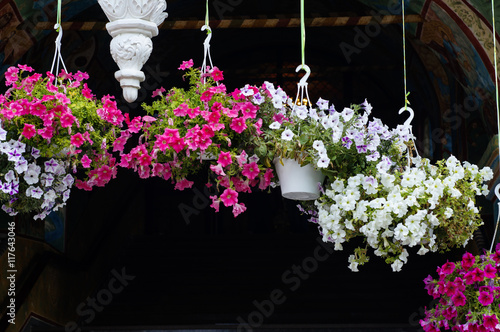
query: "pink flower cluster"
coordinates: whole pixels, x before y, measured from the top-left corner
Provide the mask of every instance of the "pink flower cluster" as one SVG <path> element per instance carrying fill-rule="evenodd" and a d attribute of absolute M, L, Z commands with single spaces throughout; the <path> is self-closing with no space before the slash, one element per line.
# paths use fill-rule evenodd
<path fill-rule="evenodd" d="M 232 207 L 235 217 L 246 210 L 245 204 L 238 202 L 238 193 L 251 192 L 251 188 L 257 186 L 261 189 L 266 189 L 271 183 L 273 176 L 272 170 L 259 165 L 256 157 L 249 157 L 242 144 L 246 135 L 261 134 L 262 120 L 257 118 L 259 107 L 238 92 L 228 94 L 225 85 L 219 82 L 223 79 L 222 71 L 215 67 L 210 70 L 208 74 L 212 81 L 205 84 L 198 69 L 193 69 L 193 60 L 183 62 L 178 69 L 190 71 L 192 88 L 187 91 L 175 88 L 170 91 L 164 97 L 165 89 L 161 88 L 153 92 L 153 97 L 158 96 L 162 98 L 147 109 L 149 115 L 138 120 L 137 127 L 142 127 L 143 133 L 138 144 L 127 153 L 123 152 L 123 143 L 129 137 L 126 130 L 115 142 L 114 151 L 120 151 L 120 161 L 119 166 L 135 170 L 142 179 L 157 176 L 175 183 L 175 189 L 182 190 L 193 187 L 194 182 L 187 180 L 188 175 L 197 172 L 208 159 L 217 159 L 210 161 L 209 170 L 222 193 L 211 197 L 213 208 L 218 212 L 221 201 L 225 207 Z"/>
<path fill-rule="evenodd" d="M 424 330 L 430 332 L 439 332 L 441 327 L 447 330 L 475 332 L 500 331 L 499 319 L 500 309 L 500 287 L 498 279 L 498 272 L 500 268 L 500 248 L 498 245 L 495 252 L 479 256 L 475 256 L 470 253 L 465 253 L 461 261 L 456 263 L 448 262 L 437 269 L 439 280 L 434 280 L 430 275 L 424 280 L 427 293 L 439 302 L 430 310 L 426 310 L 426 316 L 420 323 Z"/>
<path fill-rule="evenodd" d="M 3 129 L 7 130 L 9 137 L 21 140 L 30 146 L 37 147 L 41 152 L 43 157 L 49 158 L 53 155 L 65 155 L 71 160 L 74 167 L 81 165 L 88 170 L 88 178 L 84 180 L 76 180 L 75 184 L 79 189 L 91 190 L 93 186 L 103 186 L 116 176 L 116 159 L 108 152 L 106 138 L 111 139 L 110 134 L 114 135 L 123 125 L 125 118 L 119 109 L 113 97 L 108 95 L 103 97 L 100 102 L 95 99 L 91 91 L 83 80 L 88 79 L 88 74 L 80 72 L 74 74 L 68 73 L 63 70 L 57 77 L 48 71 L 45 78 L 40 74 L 35 73 L 27 76 L 24 74 L 33 72 L 33 68 L 23 65 L 16 67 L 10 67 L 6 73 L 6 85 L 10 87 L 4 95 L 0 95 L 0 117 Z"/>

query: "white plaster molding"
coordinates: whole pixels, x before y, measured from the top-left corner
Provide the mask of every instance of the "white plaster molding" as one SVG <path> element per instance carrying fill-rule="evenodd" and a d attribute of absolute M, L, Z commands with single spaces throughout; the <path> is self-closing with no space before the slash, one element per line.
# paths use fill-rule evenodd
<path fill-rule="evenodd" d="M 113 58 L 120 70 L 115 73 L 115 78 L 119 81 L 123 91 L 123 96 L 128 102 L 132 102 L 137 99 L 140 82 L 145 81 L 145 76 L 141 69 L 151 54 L 153 47 L 151 38 L 158 35 L 158 25 L 161 24 L 168 15 L 164 10 L 166 10 L 166 0 L 97 0 L 110 22 L 106 24 L 107 31 L 113 38 L 110 44 L 110 51 Z"/>

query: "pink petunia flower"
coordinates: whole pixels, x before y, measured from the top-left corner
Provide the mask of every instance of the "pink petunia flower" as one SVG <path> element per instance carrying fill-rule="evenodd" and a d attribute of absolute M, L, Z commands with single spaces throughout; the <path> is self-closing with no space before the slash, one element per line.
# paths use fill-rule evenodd
<path fill-rule="evenodd" d="M 187 115 L 189 113 L 187 112 L 189 108 L 187 104 L 186 103 L 182 103 L 180 106 L 173 110 L 174 115 L 178 117 L 182 117 Z"/>
<path fill-rule="evenodd" d="M 49 126 L 46 127 L 42 129 L 38 129 L 38 134 L 44 138 L 45 140 L 49 140 L 52 138 L 53 134 L 53 127 Z"/>
<path fill-rule="evenodd" d="M 254 179 L 259 175 L 260 171 L 260 170 L 256 162 L 251 162 L 253 163 L 245 164 L 243 167 L 243 169 L 242 174 L 248 178 L 249 180 L 253 180 Z"/>
<path fill-rule="evenodd" d="M 167 91 L 162 87 L 159 87 L 161 88 L 155 90 L 152 94 L 152 96 L 153 98 L 158 96 L 162 96 L 162 93 Z"/>
<path fill-rule="evenodd" d="M 220 81 L 224 79 L 223 74 L 223 72 L 216 67 L 213 67 L 213 68 L 210 73 L 215 82 Z"/>
<path fill-rule="evenodd" d="M 210 207 L 215 208 L 213 209 L 217 212 L 219 212 L 220 203 L 220 199 L 216 196 L 210 196 L 210 199 L 212 199 L 212 205 L 211 203 Z"/>
<path fill-rule="evenodd" d="M 65 128 L 72 126 L 73 122 L 77 119 L 69 112 L 65 112 L 62 114 L 61 115 L 60 119 L 61 125 L 64 129 Z"/>
<path fill-rule="evenodd" d="M 240 214 L 246 211 L 247 208 L 246 207 L 244 204 L 245 203 L 238 204 L 240 203 L 237 203 L 233 205 L 233 209 L 232 212 L 234 216 L 235 217 L 236 217 Z"/>
<path fill-rule="evenodd" d="M 82 158 L 81 159 L 82 166 L 85 168 L 89 168 L 91 164 L 92 160 L 86 155 L 88 154 L 84 154 Z"/>
<path fill-rule="evenodd" d="M 177 69 L 181 70 L 184 70 L 190 68 L 194 65 L 193 59 L 191 59 L 187 61 L 183 61 L 179 68 Z"/>
<path fill-rule="evenodd" d="M 194 182 L 190 181 L 186 180 L 188 179 L 183 178 L 182 180 L 178 181 L 177 182 L 174 188 L 174 189 L 178 190 L 182 190 L 181 191 L 187 188 L 191 188 L 193 186 Z"/>
<path fill-rule="evenodd" d="M 24 126 L 22 133 L 22 135 L 26 137 L 27 139 L 31 139 L 32 137 L 36 135 L 37 131 L 34 125 L 25 123 Z"/>
<path fill-rule="evenodd" d="M 231 123 L 230 126 L 231 129 L 240 134 L 247 128 L 247 126 L 244 119 L 242 118 L 234 118 Z"/>
<path fill-rule="evenodd" d="M 219 155 L 218 160 L 217 162 L 223 167 L 225 167 L 232 163 L 231 153 L 229 152 L 225 152 L 221 151 Z"/>
<path fill-rule="evenodd" d="M 78 134 L 72 135 L 70 140 L 71 144 L 77 147 L 80 147 L 85 141 L 81 133 L 76 133 Z"/>
<path fill-rule="evenodd" d="M 224 191 L 220 196 L 220 198 L 223 203 L 226 207 L 232 206 L 238 202 L 238 192 L 235 191 L 235 190 L 228 188 L 224 190 Z"/>

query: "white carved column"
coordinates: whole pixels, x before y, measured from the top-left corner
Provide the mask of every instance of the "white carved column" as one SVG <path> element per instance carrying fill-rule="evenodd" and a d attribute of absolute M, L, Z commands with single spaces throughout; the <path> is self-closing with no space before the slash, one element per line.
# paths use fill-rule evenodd
<path fill-rule="evenodd" d="M 132 102 L 137 99 L 140 82 L 145 81 L 145 76 L 141 69 L 151 54 L 153 47 L 151 38 L 158 35 L 158 27 L 168 15 L 165 11 L 166 9 L 166 0 L 98 0 L 98 2 L 105 13 L 110 22 L 106 24 L 107 31 L 113 38 L 110 44 L 110 49 L 112 57 L 117 64 L 120 70 L 115 73 L 115 78 L 119 81 L 123 91 L 123 96 L 128 102 Z"/>

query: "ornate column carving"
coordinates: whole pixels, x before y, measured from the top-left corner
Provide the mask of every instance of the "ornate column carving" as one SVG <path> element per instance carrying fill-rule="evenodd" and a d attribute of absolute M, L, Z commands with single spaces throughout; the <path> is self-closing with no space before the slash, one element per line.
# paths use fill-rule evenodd
<path fill-rule="evenodd" d="M 140 82 L 145 81 L 145 76 L 141 69 L 151 54 L 153 47 L 151 38 L 158 35 L 158 27 L 168 15 L 165 11 L 167 6 L 165 0 L 97 0 L 110 22 L 106 24 L 107 31 L 113 38 L 110 44 L 110 51 L 113 58 L 120 70 L 115 73 L 115 78 L 119 81 L 123 91 L 123 96 L 128 102 L 132 102 L 137 99 Z"/>

